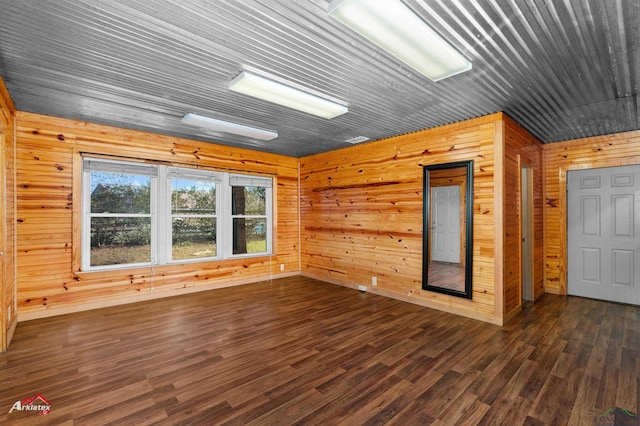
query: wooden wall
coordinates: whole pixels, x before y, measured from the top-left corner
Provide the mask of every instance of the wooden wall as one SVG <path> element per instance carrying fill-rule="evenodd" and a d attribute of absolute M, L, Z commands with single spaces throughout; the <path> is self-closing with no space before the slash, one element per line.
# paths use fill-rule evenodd
<path fill-rule="evenodd" d="M 496 216 L 494 139 L 502 137 L 503 113 L 489 116 L 303 158 L 300 165 L 301 193 L 301 254 L 303 274 L 345 286 L 367 285 L 368 291 L 499 324 L 503 318 L 501 271 L 496 274 L 496 258 L 502 258 L 502 242 L 496 235 Z M 423 165 L 474 159 L 474 182 L 473 299 L 470 300 L 422 290 L 422 249 Z M 377 277 L 378 286 L 372 287 L 372 275 Z"/>
<path fill-rule="evenodd" d="M 0 131 L 3 140 L 0 239 L 4 245 L 1 300 L 2 350 L 6 347 L 17 322 L 16 305 L 21 320 L 261 280 L 281 274 L 279 264 L 285 264 L 285 275 L 301 272 L 333 283 L 350 286 L 366 285 L 369 291 L 500 324 L 521 309 L 519 168 L 529 166 L 534 172 L 534 299 L 546 292 L 566 295 L 566 170 L 640 164 L 640 131 L 543 145 L 502 113 L 309 157 L 298 159 L 15 111 L 5 85 L 0 79 Z M 79 157 L 83 152 L 171 162 L 277 175 L 276 255 L 270 257 L 106 272 L 78 273 L 73 266 L 78 255 Z M 422 165 L 474 159 L 474 293 L 471 301 L 421 290 L 422 248 Z M 298 162 L 300 166 L 300 201 L 298 197 Z M 376 288 L 371 285 L 372 275 L 379 279 Z"/>
<path fill-rule="evenodd" d="M 6 351 L 17 323 L 16 294 L 16 270 L 15 213 L 15 146 L 14 127 L 16 111 L 10 96 L 1 77 L 0 80 L 0 252 L 4 252 L 0 257 L 0 352 Z"/>
<path fill-rule="evenodd" d="M 566 173 L 570 170 L 620 166 L 640 164 L 640 131 L 623 133 L 549 144 L 544 145 L 544 171 L 545 187 L 544 222 L 545 242 L 544 257 L 546 272 L 545 291 L 557 294 L 567 294 L 566 276 L 567 248 L 566 237 L 567 233 L 566 208 Z"/>
<path fill-rule="evenodd" d="M 544 293 L 544 277 L 543 254 L 544 241 L 543 208 L 543 145 L 540 141 L 509 118 L 505 116 L 504 123 L 504 167 L 504 186 L 502 192 L 504 199 L 503 205 L 504 225 L 503 229 L 504 249 L 502 263 L 503 267 L 504 303 L 505 322 L 522 310 L 522 248 L 521 171 L 522 167 L 529 167 L 532 173 L 533 205 L 533 215 L 532 219 L 533 235 L 533 296 L 534 300 Z"/>
<path fill-rule="evenodd" d="M 299 273 L 298 224 L 298 160 L 294 158 L 127 130 L 89 123 L 17 112 L 17 274 L 18 284 L 17 301 L 21 320 L 135 301 L 263 280 L 275 276 Z M 78 272 L 80 207 L 80 157 L 84 153 L 171 162 L 176 164 L 199 165 L 225 170 L 253 172 L 276 175 L 277 184 L 273 191 L 276 197 L 275 256 L 100 272 Z M 280 271 L 280 264 L 284 264 L 284 272 Z"/>

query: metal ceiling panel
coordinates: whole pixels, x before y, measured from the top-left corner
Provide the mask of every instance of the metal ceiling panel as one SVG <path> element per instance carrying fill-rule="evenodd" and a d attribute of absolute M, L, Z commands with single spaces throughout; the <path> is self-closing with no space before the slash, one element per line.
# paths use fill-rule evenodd
<path fill-rule="evenodd" d="M 327 15 L 327 0 L 162 0 L 0 0 L 0 71 L 18 110 L 83 120 L 298 157 L 349 146 L 347 139 L 360 136 L 375 140 L 497 112 L 504 111 L 545 143 L 639 129 L 638 83 L 640 70 L 640 1 L 627 0 L 404 0 L 406 4 L 473 62 L 473 70 L 433 83 Z M 348 114 L 327 120 L 229 91 L 228 83 L 244 68 L 266 72 L 349 104 Z M 279 131 L 278 139 L 264 142 L 190 128 L 179 121 L 188 112 Z"/>

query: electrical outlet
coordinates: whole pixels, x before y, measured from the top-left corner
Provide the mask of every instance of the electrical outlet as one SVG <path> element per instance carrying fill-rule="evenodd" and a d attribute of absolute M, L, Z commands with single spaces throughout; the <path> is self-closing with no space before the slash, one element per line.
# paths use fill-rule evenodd
<path fill-rule="evenodd" d="M 377 278 L 376 276 L 372 276 L 371 281 L 372 286 L 377 286 Z"/>
<path fill-rule="evenodd" d="M 366 292 L 367 288 L 366 286 L 362 285 L 358 285 L 358 289 L 361 291 Z"/>
<path fill-rule="evenodd" d="M 284 271 L 285 269 L 285 264 L 280 264 L 280 271 Z"/>

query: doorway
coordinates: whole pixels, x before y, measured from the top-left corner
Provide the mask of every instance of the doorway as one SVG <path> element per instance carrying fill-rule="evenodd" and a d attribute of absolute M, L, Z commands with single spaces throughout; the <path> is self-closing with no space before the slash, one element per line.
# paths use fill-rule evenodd
<path fill-rule="evenodd" d="M 521 169 L 520 205 L 521 209 L 521 267 L 522 291 L 522 301 L 534 301 L 533 288 L 533 244 L 534 240 L 533 223 L 533 169 L 524 165 Z"/>
<path fill-rule="evenodd" d="M 567 286 L 568 294 L 610 301 L 640 305 L 640 206 L 640 165 L 571 171 L 567 172 Z"/>

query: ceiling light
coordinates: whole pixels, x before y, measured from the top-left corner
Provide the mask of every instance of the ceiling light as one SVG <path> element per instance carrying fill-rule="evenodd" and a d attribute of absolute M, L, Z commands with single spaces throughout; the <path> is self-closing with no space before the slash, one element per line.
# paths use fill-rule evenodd
<path fill-rule="evenodd" d="M 298 87 L 291 83 L 282 83 L 274 79 L 261 76 L 244 71 L 231 81 L 229 88 L 234 91 L 255 97 L 307 113 L 325 118 L 330 119 L 348 112 L 347 107 L 314 94 L 312 90 L 304 88 Z"/>
<path fill-rule="evenodd" d="M 268 141 L 278 137 L 278 133 L 271 131 L 261 129 L 230 122 L 212 118 L 192 113 L 187 113 L 181 120 L 182 123 L 203 129 L 217 131 L 246 137 L 261 140 Z"/>
<path fill-rule="evenodd" d="M 399 0 L 334 0 L 329 6 L 329 14 L 432 80 L 437 81 L 468 70 L 472 67 L 471 63 L 404 4 Z"/>
<path fill-rule="evenodd" d="M 346 140 L 344 141 L 346 142 L 354 144 L 363 142 L 369 140 L 369 138 L 367 137 L 361 136 L 357 136 Z"/>

